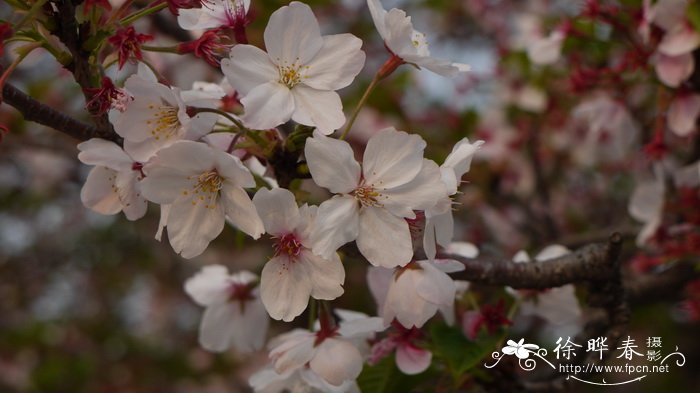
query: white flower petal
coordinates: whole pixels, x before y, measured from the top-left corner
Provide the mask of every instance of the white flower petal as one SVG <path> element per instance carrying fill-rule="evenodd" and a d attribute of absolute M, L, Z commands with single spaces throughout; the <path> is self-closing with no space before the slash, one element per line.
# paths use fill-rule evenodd
<path fill-rule="evenodd" d="M 383 37 L 386 45 L 392 52 L 402 58 L 407 56 L 416 54 L 417 50 L 413 43 L 413 34 L 414 30 L 411 22 L 411 18 L 401 9 L 393 8 L 385 13 L 384 23 L 386 36 Z"/>
<path fill-rule="evenodd" d="M 289 322 L 302 313 L 307 306 L 312 287 L 311 277 L 306 264 L 292 262 L 285 256 L 278 256 L 267 262 L 261 274 L 261 298 L 268 312 L 273 319 Z"/>
<path fill-rule="evenodd" d="M 539 65 L 547 65 L 555 63 L 561 56 L 562 45 L 565 38 L 564 34 L 560 31 L 557 30 L 552 32 L 549 36 L 534 40 L 528 45 L 527 52 L 529 58 L 532 63 Z"/>
<path fill-rule="evenodd" d="M 362 41 L 358 38 L 351 34 L 338 34 L 323 37 L 323 46 L 312 60 L 306 65 L 309 67 L 305 73 L 306 78 L 303 83 L 315 89 L 324 90 L 336 90 L 341 89 L 350 85 L 355 77 L 361 70 L 365 62 L 365 54 L 361 51 Z"/>
<path fill-rule="evenodd" d="M 147 176 L 141 181 L 140 186 L 143 196 L 150 201 L 160 204 L 168 204 L 183 196 L 185 191 L 190 192 L 197 181 L 190 180 L 184 175 L 176 170 L 166 167 L 154 166 L 149 171 Z"/>
<path fill-rule="evenodd" d="M 259 85 L 251 90 L 241 101 L 245 109 L 242 119 L 245 125 L 253 129 L 267 129 L 275 127 L 289 120 L 295 108 L 294 99 L 290 91 L 286 86 L 276 82 L 270 82 Z"/>
<path fill-rule="evenodd" d="M 535 257 L 535 261 L 545 261 L 563 256 L 571 253 L 571 250 L 561 245 L 553 244 L 555 245 L 550 245 L 541 250 Z"/>
<path fill-rule="evenodd" d="M 196 274 L 188 279 L 185 283 L 184 288 L 186 293 L 196 302 L 202 306 L 208 306 L 227 302 L 230 295 L 230 285 L 228 269 L 224 266 L 220 265 L 210 265 L 204 267 Z"/>
<path fill-rule="evenodd" d="M 251 352 L 261 349 L 264 345 L 269 323 L 269 317 L 259 297 L 259 294 L 254 291 L 253 295 L 257 297 L 254 300 L 246 301 L 242 314 L 231 327 L 232 332 L 231 341 L 234 348 L 241 352 Z M 236 303 L 231 306 L 240 307 L 240 302 Z"/>
<path fill-rule="evenodd" d="M 670 105 L 668 111 L 667 120 L 669 128 L 677 135 L 681 137 L 687 137 L 692 131 L 696 129 L 696 122 L 700 114 L 700 95 L 696 94 L 688 94 L 686 95 L 680 95 L 675 98 Z"/>
<path fill-rule="evenodd" d="M 394 269 L 370 266 L 367 271 L 367 282 L 371 293 L 377 305 L 377 315 L 383 315 L 382 309 L 385 303 L 390 285 L 394 278 Z"/>
<path fill-rule="evenodd" d="M 474 258 L 478 256 L 479 252 L 478 248 L 474 245 L 470 243 L 466 242 L 453 242 L 448 245 L 445 250 L 446 253 L 449 254 L 457 255 L 468 258 Z"/>
<path fill-rule="evenodd" d="M 258 239 L 264 232 L 264 226 L 252 201 L 244 189 L 225 182 L 221 191 L 221 203 L 223 204 L 227 218 L 239 229 L 255 239 Z"/>
<path fill-rule="evenodd" d="M 441 179 L 441 175 L 440 170 L 436 163 L 430 160 L 424 159 L 422 167 L 420 171 L 412 180 L 405 184 L 381 192 L 386 197 L 382 201 L 386 209 L 398 216 L 407 217 L 411 218 L 415 216 L 412 210 L 426 210 L 436 205 L 442 199 L 447 197 L 447 190 Z"/>
<path fill-rule="evenodd" d="M 253 201 L 263 223 L 267 233 L 278 236 L 290 233 L 300 224 L 300 213 L 294 195 L 288 190 L 279 188 L 271 190 L 261 188 L 254 196 Z"/>
<path fill-rule="evenodd" d="M 680 23 L 671 30 L 666 33 L 657 48 L 658 51 L 669 56 L 676 56 L 692 52 L 694 50 L 700 46 L 700 36 L 691 25 L 684 23 Z"/>
<path fill-rule="evenodd" d="M 379 1 L 380 0 L 367 0 L 368 7 L 374 23 L 377 30 L 382 38 L 385 40 L 388 35 L 386 28 L 385 21 L 387 12 L 384 9 Z"/>
<path fill-rule="evenodd" d="M 432 261 L 425 261 L 423 262 L 431 263 L 435 268 L 444 273 L 453 273 L 465 270 L 465 265 L 457 260 L 449 259 L 436 259 Z"/>
<path fill-rule="evenodd" d="M 344 291 L 342 285 L 344 283 L 345 275 L 344 267 L 336 253 L 330 259 L 325 259 L 314 254 L 309 250 L 303 249 L 300 254 L 297 263 L 302 263 L 307 264 L 306 269 L 310 276 L 310 280 L 312 285 L 311 296 L 317 299 L 326 300 L 332 300 L 342 295 Z"/>
<path fill-rule="evenodd" d="M 295 109 L 292 118 L 295 122 L 306 125 L 317 127 L 320 133 L 327 135 L 331 134 L 345 123 L 345 116 L 342 109 L 342 103 L 338 94 L 334 91 L 319 90 L 300 84 L 292 88 L 291 92 L 294 99 Z"/>
<path fill-rule="evenodd" d="M 189 141 L 178 141 L 170 146 L 159 151 L 154 160 L 143 168 L 147 178 L 151 176 L 150 168 L 171 168 L 176 172 L 187 175 L 200 174 L 214 168 L 215 163 L 213 149 L 204 143 Z"/>
<path fill-rule="evenodd" d="M 363 172 L 366 183 L 375 187 L 385 189 L 396 187 L 407 183 L 417 176 L 423 165 L 423 151 L 427 144 L 420 136 L 389 128 L 377 132 L 368 142 L 363 156 Z"/>
<path fill-rule="evenodd" d="M 103 166 L 96 166 L 90 171 L 81 191 L 81 200 L 85 206 L 96 212 L 106 215 L 111 215 L 119 213 L 122 209 L 122 205 L 119 196 L 115 183 L 118 172 Z"/>
<path fill-rule="evenodd" d="M 335 338 L 328 338 L 321 343 L 318 347 L 315 355 L 310 362 L 310 368 L 329 383 L 332 385 L 338 386 L 346 381 L 356 379 L 359 375 L 362 369 L 363 361 L 361 354 L 356 347 L 346 340 Z"/>
<path fill-rule="evenodd" d="M 692 54 L 688 53 L 676 56 L 669 56 L 659 53 L 656 62 L 655 67 L 657 75 L 663 83 L 670 87 L 677 87 L 692 74 L 695 67 L 695 62 Z"/>
<path fill-rule="evenodd" d="M 305 330 L 296 330 L 280 336 L 280 340 L 272 340 L 271 345 L 276 341 L 278 341 L 276 345 L 271 350 L 269 355 L 276 372 L 281 374 L 296 370 L 306 365 L 313 357 L 316 351 L 314 347 L 315 338 L 315 334 Z"/>
<path fill-rule="evenodd" d="M 323 45 L 323 41 L 318 23 L 311 9 L 308 5 L 298 2 L 292 2 L 287 6 L 282 7 L 271 15 L 267 26 L 264 32 L 265 45 L 270 56 L 277 65 L 305 65 L 316 55 Z"/>
<path fill-rule="evenodd" d="M 405 269 L 397 275 L 391 283 L 383 309 L 382 315 L 385 325 L 389 325 L 394 318 L 406 328 L 416 327 L 421 328 L 437 311 L 439 307 L 435 304 L 427 301 L 419 295 L 416 289 L 416 284 L 423 272 L 416 269 Z"/>
<path fill-rule="evenodd" d="M 183 258 L 189 259 L 201 254 L 206 248 L 210 242 L 220 234 L 224 226 L 224 212 L 220 203 L 217 203 L 210 207 L 206 207 L 205 203 L 201 202 L 196 202 L 191 198 L 180 198 L 173 202 L 168 218 L 167 226 L 170 243 L 176 253 L 181 254 Z"/>
<path fill-rule="evenodd" d="M 416 347 L 410 344 L 406 344 L 404 345 L 398 345 L 396 352 L 396 364 L 400 371 L 408 375 L 413 375 L 418 374 L 426 370 L 430 366 L 432 359 L 432 354 L 430 351 Z"/>
<path fill-rule="evenodd" d="M 330 256 L 342 245 L 356 239 L 359 232 L 359 218 L 357 201 L 352 196 L 336 196 L 320 204 L 318 209 L 315 226 L 311 235 L 312 249 L 315 254 L 326 257 Z"/>
<path fill-rule="evenodd" d="M 421 297 L 427 301 L 437 305 L 446 305 L 454 302 L 456 289 L 453 280 L 445 273 L 441 271 L 428 261 L 419 261 L 418 263 L 422 270 L 421 274 L 414 274 L 413 276 L 416 290 Z"/>
<path fill-rule="evenodd" d="M 258 48 L 251 45 L 243 45 L 239 44 L 232 48 L 229 59 L 222 59 L 221 64 L 221 68 L 223 73 L 233 88 L 244 96 L 250 93 L 255 87 L 279 79 L 279 74 L 277 68 L 270 58 L 267 53 Z"/>
<path fill-rule="evenodd" d="M 655 180 L 640 183 L 635 188 L 630 199 L 628 209 L 631 216 L 639 221 L 646 222 L 651 221 L 660 216 L 661 211 L 663 207 L 664 201 L 665 188 L 662 181 Z"/>
<path fill-rule="evenodd" d="M 353 150 L 347 142 L 317 134 L 312 138 L 307 139 L 305 149 L 305 155 L 310 172 L 315 183 L 322 187 L 329 189 L 333 193 L 348 193 L 355 189 L 359 184 L 361 173 L 360 165 L 355 161 Z"/>
<path fill-rule="evenodd" d="M 357 245 L 361 253 L 372 265 L 390 268 L 405 265 L 411 260 L 413 253 L 411 237 L 408 224 L 404 219 L 396 217 L 384 209 L 375 207 L 365 207 L 360 211 L 359 232 L 357 239 Z"/>
<path fill-rule="evenodd" d="M 117 173 L 115 184 L 117 188 L 120 201 L 121 202 L 123 211 L 128 220 L 133 221 L 139 219 L 145 215 L 148 205 L 146 200 L 141 194 L 139 180 L 140 172 L 129 169 L 128 170 Z"/>
<path fill-rule="evenodd" d="M 200 325 L 199 334 L 199 339 L 200 345 L 208 351 L 217 352 L 223 352 L 229 349 L 231 345 L 232 337 L 235 331 L 235 321 L 241 318 L 241 311 L 238 302 L 228 302 L 214 305 L 206 308 Z"/>
<path fill-rule="evenodd" d="M 455 145 L 450 153 L 441 166 L 441 168 L 449 168 L 453 170 L 457 180 L 461 180 L 462 176 L 470 170 L 471 163 L 474 155 L 484 143 L 484 141 L 477 141 L 473 143 L 469 142 L 468 138 L 464 138 Z"/>
<path fill-rule="evenodd" d="M 116 143 L 98 138 L 94 138 L 76 145 L 80 152 L 78 155 L 78 159 L 85 164 L 90 165 L 103 166 L 115 170 L 124 170 L 131 169 L 133 161 Z"/>

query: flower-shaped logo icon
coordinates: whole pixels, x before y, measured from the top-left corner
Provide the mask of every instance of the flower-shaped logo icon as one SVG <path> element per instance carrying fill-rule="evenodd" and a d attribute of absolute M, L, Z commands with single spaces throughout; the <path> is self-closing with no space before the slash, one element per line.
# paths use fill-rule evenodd
<path fill-rule="evenodd" d="M 525 344 L 524 339 L 520 339 L 517 343 L 512 340 L 508 340 L 506 346 L 502 348 L 502 352 L 507 355 L 511 355 L 515 354 L 519 359 L 528 359 L 530 352 L 539 349 L 539 346 L 534 344 Z"/>

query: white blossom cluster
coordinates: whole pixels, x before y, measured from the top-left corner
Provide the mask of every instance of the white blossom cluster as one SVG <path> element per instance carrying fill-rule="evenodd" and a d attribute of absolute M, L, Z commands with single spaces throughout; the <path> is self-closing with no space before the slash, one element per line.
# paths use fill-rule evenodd
<path fill-rule="evenodd" d="M 186 282 L 185 289 L 195 302 L 206 308 L 200 327 L 200 342 L 205 349 L 250 351 L 263 347 L 270 318 L 291 322 L 305 310 L 310 299 L 333 300 L 344 294 L 345 270 L 337 249 L 352 241 L 372 266 L 369 283 L 378 299 L 381 317 L 372 317 L 349 311 L 335 310 L 342 321 L 337 325 L 322 315 L 316 331 L 294 330 L 269 341 L 270 365 L 252 377 L 250 383 L 258 392 L 299 391 L 357 392 L 355 381 L 371 351 L 366 340 L 396 321 L 407 329 L 420 328 L 440 310 L 448 324 L 454 321 L 454 300 L 459 286 L 446 274 L 464 267 L 457 261 L 436 259 L 438 246 L 449 247 L 453 236 L 452 199 L 482 142 L 462 139 L 441 165 L 423 156 L 427 143 L 418 135 L 390 128 L 377 131 L 368 141 L 359 163 L 350 144 L 332 134 L 346 123 L 342 102 L 336 91 L 350 85 L 366 63 L 361 40 L 351 34 L 323 35 L 309 6 L 295 1 L 273 13 L 264 32 L 265 51 L 252 45 L 237 44 L 220 66 L 226 82 L 239 94 L 243 115 L 217 113 L 226 90 L 220 85 L 198 83 L 188 92 L 160 82 L 144 64 L 123 85 L 124 100 L 109 113 L 114 129 L 124 140 L 123 146 L 95 138 L 79 145 L 79 160 L 93 166 L 80 196 L 88 208 L 105 215 L 123 212 L 130 221 L 144 217 L 149 202 L 160 205 L 161 221 L 156 238 L 165 230 L 173 250 L 186 259 L 201 255 L 228 223 L 256 240 L 266 233 L 273 241 L 273 250 L 259 277 L 248 271 L 230 272 L 221 265 L 207 266 Z M 290 121 L 316 129 L 306 141 L 302 154 L 314 183 L 333 195 L 317 206 L 299 203 L 291 191 L 277 186 L 272 170 L 234 146 L 241 134 L 212 132 L 217 124 L 227 124 L 243 135 L 280 126 Z M 467 70 L 467 66 L 431 57 L 425 36 L 413 29 L 410 18 L 400 9 L 384 10 L 378 0 L 368 0 L 369 9 L 383 41 L 395 60 L 448 76 Z M 200 9 L 184 10 L 178 19 L 183 28 L 213 28 L 242 7 L 246 13 L 250 2 L 214 1 Z M 417 373 L 428 367 L 430 353 L 405 343 L 390 343 L 397 351 L 397 361 L 404 372 Z M 415 224 L 422 227 L 423 260 L 414 259 Z M 255 177 L 264 178 L 268 187 L 258 187 Z"/>

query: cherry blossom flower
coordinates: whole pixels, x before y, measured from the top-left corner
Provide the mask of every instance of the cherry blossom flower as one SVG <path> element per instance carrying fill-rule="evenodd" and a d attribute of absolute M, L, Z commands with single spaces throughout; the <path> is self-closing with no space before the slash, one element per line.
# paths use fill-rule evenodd
<path fill-rule="evenodd" d="M 197 274 L 187 280 L 185 284 L 185 290 L 195 302 L 206 308 L 199 329 L 199 342 L 207 351 L 222 352 L 233 346 L 237 351 L 248 352 L 262 348 L 269 323 L 269 318 L 260 299 L 259 290 L 256 286 L 257 276 L 247 271 L 243 271 L 230 275 L 226 267 L 219 265 L 211 265 L 202 268 Z"/>
<path fill-rule="evenodd" d="M 681 137 L 686 137 L 693 131 L 696 129 L 696 121 L 700 115 L 700 95 L 696 94 L 681 93 L 673 99 L 668 110 L 667 121 L 669 129 L 677 135 Z"/>
<path fill-rule="evenodd" d="M 220 66 L 220 58 L 224 56 L 230 49 L 231 46 L 221 41 L 228 39 L 222 30 L 208 30 L 195 40 L 181 43 L 177 45 L 177 53 L 192 53 L 196 57 L 204 59 L 209 64 L 214 67 L 219 68 Z"/>
<path fill-rule="evenodd" d="M 663 28 L 667 30 L 658 46 L 655 67 L 656 72 L 660 80 L 669 87 L 677 87 L 692 74 L 695 67 L 695 62 L 692 52 L 700 46 L 700 36 L 690 24 L 684 19 L 683 15 L 673 17 L 674 23 Z M 683 9 L 684 7 L 676 5 L 675 9 Z"/>
<path fill-rule="evenodd" d="M 181 9 L 177 20 L 180 27 L 186 30 L 203 30 L 222 27 L 234 29 L 238 27 L 245 27 L 249 22 L 247 14 L 250 8 L 250 0 L 206 0 L 201 8 Z"/>
<path fill-rule="evenodd" d="M 452 202 L 451 197 L 457 193 L 459 184 L 463 175 L 470 170 L 472 158 L 484 142 L 484 141 L 469 142 L 468 138 L 462 138 L 453 148 L 451 152 L 440 167 L 442 181 L 446 185 L 447 193 L 437 204 L 425 212 L 426 221 L 423 242 L 423 247 L 425 252 L 429 259 L 433 259 L 436 254 L 436 243 L 444 247 L 450 245 L 453 236 L 454 224 L 454 220 L 452 214 Z"/>
<path fill-rule="evenodd" d="M 145 66 L 141 65 L 137 74 L 130 76 L 125 83 L 125 89 L 133 99 L 129 101 L 124 110 L 110 111 L 110 118 L 117 133 L 125 139 L 124 147 L 134 158 L 143 162 L 148 161 L 158 150 L 168 146 L 181 139 L 196 140 L 209 133 L 219 116 L 211 113 L 200 113 L 190 117 L 187 112 L 187 103 L 183 98 L 182 93 L 178 88 L 167 86 L 158 82 L 154 74 Z M 205 107 L 215 106 L 215 101 L 208 100 L 202 101 L 202 94 L 192 95 L 189 103 Z M 205 97 L 210 99 L 214 97 Z"/>
<path fill-rule="evenodd" d="M 149 200 L 159 204 L 171 205 L 166 220 L 169 240 L 174 250 L 185 258 L 192 258 L 202 253 L 213 239 L 221 233 L 226 218 L 245 233 L 257 239 L 264 231 L 263 224 L 251 200 L 244 189 L 255 186 L 254 178 L 237 157 L 212 148 L 203 143 L 188 141 L 179 141 L 158 152 L 151 163 L 144 167 L 147 176 L 142 182 L 143 195 Z"/>
<path fill-rule="evenodd" d="M 358 391 L 354 381 L 362 371 L 363 355 L 354 342 L 365 340 L 378 331 L 384 330 L 380 318 L 354 318 L 348 321 L 343 321 L 336 327 L 324 322 L 322 315 L 320 330 L 313 332 L 301 329 L 296 329 L 272 339 L 269 345 L 272 368 L 267 368 L 254 375 L 250 382 L 256 392 L 279 392 L 292 386 L 305 387 L 312 387 L 324 392 L 337 392 Z"/>
<path fill-rule="evenodd" d="M 126 62 L 133 58 L 138 60 L 142 60 L 141 44 L 154 39 L 153 36 L 136 32 L 133 26 L 127 26 L 129 27 L 119 29 L 114 35 L 108 38 L 108 42 L 114 46 L 118 51 L 118 58 L 119 70 L 123 67 Z"/>
<path fill-rule="evenodd" d="M 180 15 L 180 10 L 198 9 L 204 6 L 203 2 L 209 3 L 210 0 L 164 0 L 167 4 L 169 10 L 172 14 L 176 16 Z"/>
<path fill-rule="evenodd" d="M 419 135 L 412 135 L 390 128 L 378 132 L 368 142 L 364 154 L 362 167 L 355 161 L 352 149 L 347 142 L 326 137 L 317 133 L 306 141 L 305 154 L 310 172 L 316 184 L 329 190 L 337 195 L 321 204 L 318 210 L 316 230 L 312 235 L 315 253 L 326 256 L 332 254 L 343 244 L 355 240 L 361 253 L 374 266 L 394 267 L 406 265 L 412 258 L 413 250 L 409 226 L 405 219 L 416 219 L 415 210 L 424 210 L 433 206 L 446 192 L 437 164 L 422 157 L 426 143 Z"/>
<path fill-rule="evenodd" d="M 342 285 L 345 278 L 345 272 L 339 257 L 336 253 L 324 258 L 313 253 L 310 237 L 316 213 L 316 207 L 303 206 L 298 208 L 293 194 L 285 189 L 278 188 L 272 190 L 262 189 L 254 196 L 253 201 L 262 219 L 265 229 L 275 240 L 275 256 L 266 263 L 261 275 L 261 297 L 266 309 L 272 318 L 289 322 L 305 310 L 310 296 L 317 299 L 330 300 L 337 298 L 343 293 Z"/>
<path fill-rule="evenodd" d="M 92 98 L 86 104 L 87 109 L 96 114 L 105 114 L 111 109 L 115 109 L 122 112 L 125 110 L 128 103 L 132 98 L 124 89 L 117 88 L 109 77 L 103 77 L 100 88 L 85 88 L 84 90 L 91 94 Z"/>
<path fill-rule="evenodd" d="M 641 247 L 656 233 L 662 222 L 665 199 L 665 187 L 662 174 L 658 174 L 654 180 L 645 181 L 638 184 L 633 191 L 628 207 L 629 214 L 635 219 L 644 223 L 643 227 L 636 239 L 636 244 Z"/>
<path fill-rule="evenodd" d="M 592 165 L 598 161 L 613 162 L 621 160 L 629 150 L 638 143 L 639 128 L 636 122 L 627 109 L 625 105 L 613 99 L 606 94 L 600 93 L 585 99 L 573 109 L 571 118 L 575 140 L 572 140 L 573 147 L 572 152 L 576 160 L 583 165 Z"/>
<path fill-rule="evenodd" d="M 440 310 L 448 324 L 452 324 L 454 320 L 454 304 L 456 289 L 454 282 L 446 273 L 458 272 L 464 269 L 464 265 L 458 261 L 450 260 L 437 260 L 433 261 L 416 261 L 396 270 L 389 286 L 382 310 L 382 315 L 385 325 L 389 325 L 394 318 L 405 327 L 421 327 Z"/>
<path fill-rule="evenodd" d="M 543 336 L 544 338 L 553 335 L 574 335 L 580 330 L 582 313 L 576 293 L 574 285 L 570 284 L 558 287 L 551 288 L 541 291 L 517 290 L 507 287 L 506 291 L 520 301 L 519 314 L 523 316 L 538 316 L 549 323 L 543 330 L 549 334 Z M 545 247 L 535 257 L 535 263 L 547 263 L 546 261 L 571 253 L 566 247 L 556 244 Z M 519 263 L 532 263 L 528 254 L 524 251 L 520 251 L 513 257 L 513 261 Z"/>
<path fill-rule="evenodd" d="M 424 371 L 430 366 L 432 359 L 432 353 L 428 350 L 417 345 L 424 335 L 419 328 L 412 328 L 408 329 L 396 322 L 391 325 L 396 329 L 385 338 L 379 341 L 372 346 L 372 352 L 368 361 L 369 364 L 377 364 L 380 360 L 394 352 L 396 353 L 395 362 L 400 371 L 408 375 L 418 374 Z"/>
<path fill-rule="evenodd" d="M 481 327 L 486 327 L 489 334 L 494 334 L 500 327 L 512 325 L 512 321 L 506 316 L 505 309 L 505 304 L 502 298 L 496 305 L 487 304 L 482 306 L 480 310 L 474 310 L 463 313 L 462 328 L 465 336 L 472 340 L 476 339 Z"/>
<path fill-rule="evenodd" d="M 349 85 L 364 65 L 365 55 L 360 49 L 362 41 L 351 34 L 321 36 L 318 23 L 310 8 L 305 3 L 293 2 L 272 13 L 264 37 L 267 53 L 251 45 L 237 45 L 231 50 L 230 59 L 222 59 L 222 70 L 233 88 L 240 93 L 245 112 L 242 118 L 245 125 L 255 129 L 266 129 L 275 127 L 291 119 L 298 123 L 316 127 L 324 134 L 328 135 L 345 123 L 340 97 L 335 91 Z"/>
<path fill-rule="evenodd" d="M 447 60 L 434 58 L 430 54 L 428 42 L 424 34 L 417 31 L 413 28 L 411 17 L 406 15 L 405 11 L 395 8 L 387 12 L 382 6 L 379 0 L 366 0 L 376 28 L 383 40 L 387 48 L 392 54 L 401 60 L 394 65 L 398 66 L 402 62 L 414 65 L 419 68 L 424 67 L 433 72 L 445 76 L 452 76 L 460 72 L 466 72 L 470 68 L 467 64 L 455 63 Z"/>
<path fill-rule="evenodd" d="M 145 215 L 147 208 L 147 202 L 141 194 L 139 181 L 143 178 L 142 165 L 134 160 L 116 144 L 110 141 L 94 138 L 77 145 L 80 152 L 78 156 L 79 160 L 87 165 L 96 165 L 90 172 L 81 191 L 81 200 L 86 207 L 101 214 L 110 215 L 116 214 L 123 211 L 128 220 L 137 220 Z"/>
<path fill-rule="evenodd" d="M 538 65 L 550 65 L 555 63 L 561 56 L 562 46 L 566 36 L 561 30 L 555 30 L 547 36 L 536 39 L 529 43 L 527 47 L 527 54 L 531 62 Z"/>

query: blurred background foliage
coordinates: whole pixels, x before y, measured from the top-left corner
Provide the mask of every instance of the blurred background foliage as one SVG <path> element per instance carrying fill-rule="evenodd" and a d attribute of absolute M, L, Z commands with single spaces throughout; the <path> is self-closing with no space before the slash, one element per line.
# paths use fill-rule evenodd
<path fill-rule="evenodd" d="M 12 131 L 0 142 L 0 392 L 63 393 L 185 393 L 248 392 L 247 377 L 267 361 L 264 352 L 245 357 L 232 352 L 211 355 L 198 347 L 197 328 L 202 311 L 183 293 L 183 282 L 204 264 L 220 263 L 233 270 L 248 269 L 258 273 L 270 254 L 269 243 L 251 241 L 228 226 L 203 255 L 187 262 L 174 254 L 168 243 L 153 240 L 160 212 L 152 205 L 146 218 L 131 223 L 122 216 L 104 217 L 88 211 L 80 202 L 80 189 L 89 169 L 77 162 L 76 141 L 56 132 L 25 121 L 9 106 L 1 105 L 0 122 Z M 525 83 L 544 89 L 564 113 L 578 102 L 580 97 L 554 82 L 567 70 L 532 67 L 523 51 L 503 51 L 494 35 L 474 20 L 491 16 L 470 13 L 469 1 L 436 0 L 414 1 L 383 1 L 386 8 L 400 4 L 412 17 L 417 28 L 429 35 L 433 54 L 473 65 L 473 74 L 449 80 L 403 67 L 376 90 L 351 133 L 357 144 L 386 124 L 420 133 L 428 142 L 427 156 L 440 163 L 461 137 L 483 138 L 484 113 L 498 100 L 499 89 L 508 82 Z M 628 171 L 640 164 L 631 160 L 619 170 L 602 167 L 575 167 L 567 150 L 549 149 L 546 164 L 554 185 L 550 206 L 537 205 L 531 186 L 514 174 L 512 157 L 505 156 L 476 162 L 461 191 L 456 239 L 476 243 L 485 255 L 509 258 L 519 249 L 537 250 L 554 241 L 577 247 L 590 232 L 628 231 L 633 222 L 625 212 L 634 180 Z M 641 342 L 648 336 L 662 336 L 666 350 L 677 345 L 687 358 L 686 366 L 648 377 L 643 384 L 612 389 L 619 391 L 694 391 L 700 384 L 698 326 L 682 317 L 676 297 L 658 303 L 649 298 L 633 307 L 631 335 Z M 388 57 L 363 0 L 309 0 L 325 34 L 349 32 L 363 38 L 368 65 L 352 85 L 341 92 L 346 112 L 353 108 L 376 70 Z M 89 122 L 78 85 L 50 56 L 36 51 L 17 70 L 9 80 L 34 98 Z M 435 369 L 413 378 L 401 375 L 389 358 L 364 373 L 359 384 L 384 392 L 434 391 Z M 186 90 L 196 80 L 219 82 L 223 76 L 204 62 L 189 56 L 147 55 L 173 84 Z M 338 300 L 338 306 L 375 314 L 375 304 L 365 289 L 366 265 L 347 263 L 346 294 Z M 564 46 L 577 49 L 589 64 L 604 63 L 615 53 L 615 40 L 568 39 Z M 254 22 L 247 29 L 251 44 L 263 46 L 262 35 L 269 15 L 287 1 L 252 0 Z M 555 127 L 564 120 L 506 105 L 506 123 L 524 123 L 536 130 Z M 534 2 L 549 13 L 541 16 L 546 25 L 556 23 L 557 16 L 576 11 L 577 1 L 513 1 L 515 9 Z M 156 20 L 143 20 L 137 26 L 141 32 L 154 34 L 163 46 L 174 41 L 155 26 L 174 23 L 174 18 L 164 10 Z M 435 354 L 460 346 L 460 341 L 438 326 L 433 333 Z M 548 209 L 556 218 L 560 232 L 551 234 L 539 218 L 537 209 Z M 642 101 L 631 109 L 644 126 L 654 121 Z M 307 323 L 305 313 L 292 324 L 273 324 L 270 336 Z M 628 74 L 631 95 L 637 79 L 643 80 L 644 75 Z M 8 19 L 9 6 L 0 3 L 0 19 Z M 132 66 L 115 78 L 121 82 L 135 70 Z M 515 212 L 517 225 L 503 217 L 509 212 Z M 581 21 L 580 30 L 601 28 Z M 515 330 L 526 333 L 538 330 L 529 325 Z M 502 291 L 491 292 L 491 298 L 506 297 Z M 311 200 L 318 198 L 317 190 L 308 189 Z M 601 390 L 581 384 L 581 391 Z M 481 374 L 475 361 L 468 369 Z M 554 339 L 541 345 L 554 348 Z M 443 354 L 444 359 L 464 354 Z M 479 353 L 482 357 L 496 346 Z"/>

